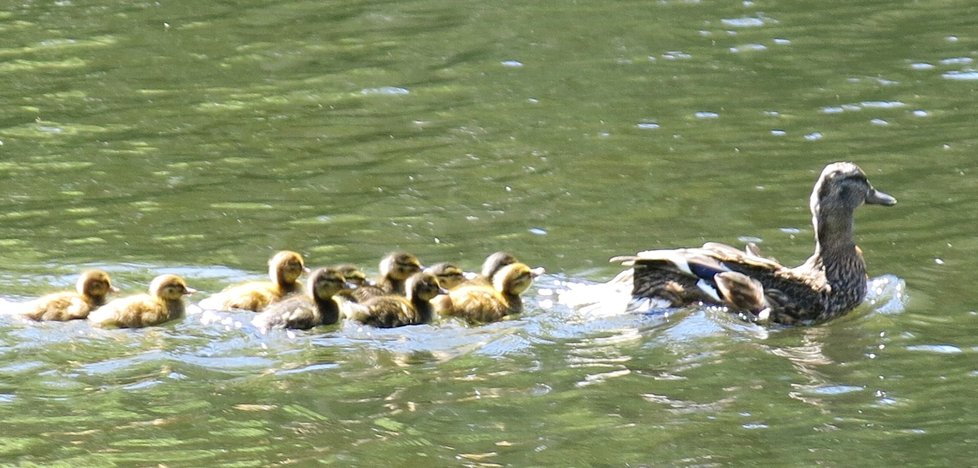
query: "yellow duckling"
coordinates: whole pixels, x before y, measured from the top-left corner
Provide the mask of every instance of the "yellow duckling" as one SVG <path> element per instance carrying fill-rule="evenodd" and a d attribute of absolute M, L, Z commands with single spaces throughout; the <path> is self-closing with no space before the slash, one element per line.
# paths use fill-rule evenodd
<path fill-rule="evenodd" d="M 266 330 L 273 328 L 308 329 L 316 326 L 337 323 L 339 316 L 338 304 L 334 301 L 333 296 L 345 288 L 346 282 L 342 273 L 338 268 L 320 268 L 313 272 L 308 279 L 306 293 L 294 295 L 282 301 L 273 304 L 254 318 L 252 322 L 255 326 Z"/>
<path fill-rule="evenodd" d="M 181 277 L 170 274 L 158 276 L 151 282 L 148 294 L 142 294 L 116 299 L 108 303 L 89 314 L 88 319 L 93 325 L 104 327 L 135 328 L 157 325 L 183 316 L 184 312 L 183 296 L 196 292 L 196 290 L 189 288 Z"/>
<path fill-rule="evenodd" d="M 109 275 L 101 270 L 87 270 L 82 273 L 76 283 L 76 291 L 67 291 L 48 294 L 29 302 L 19 305 L 16 312 L 26 318 L 37 321 L 64 321 L 87 318 L 90 312 L 105 304 L 107 295 L 112 292 L 118 292 L 118 289 L 112 286 Z"/>
<path fill-rule="evenodd" d="M 301 291 L 302 287 L 298 280 L 303 273 L 308 271 L 300 254 L 290 251 L 280 251 L 268 261 L 270 281 L 253 281 L 229 287 L 219 293 L 202 300 L 198 305 L 203 309 L 218 310 L 240 309 L 258 312 L 272 303 L 276 302 L 293 293 Z"/>
<path fill-rule="evenodd" d="M 447 290 L 453 289 L 466 281 L 465 273 L 457 265 L 447 262 L 440 262 L 424 269 L 425 272 L 432 274 L 436 276 L 441 287 Z"/>
<path fill-rule="evenodd" d="M 344 303 L 344 312 L 346 317 L 364 324 L 380 328 L 391 328 L 400 326 L 421 324 L 430 321 L 432 314 L 432 305 L 430 300 L 443 291 L 439 286 L 437 278 L 429 273 L 420 272 L 413 275 L 406 280 L 407 296 L 393 294 L 372 297 L 361 303 Z"/>
<path fill-rule="evenodd" d="M 520 295 L 530 287 L 535 276 L 533 271 L 527 265 L 517 262 L 505 266 L 498 270 L 493 276 L 492 286 L 473 284 L 465 284 L 451 291 L 446 295 L 439 296 L 432 301 L 436 310 L 440 315 L 464 318 L 471 323 L 483 323 L 497 321 L 508 315 L 516 314 L 522 312 L 522 302 Z"/>
<path fill-rule="evenodd" d="M 353 293 L 356 300 L 362 302 L 370 298 L 392 294 L 405 295 L 405 282 L 408 278 L 422 270 L 421 264 L 417 257 L 411 254 L 403 252 L 394 252 L 384 257 L 380 262 L 379 267 L 381 276 L 375 286 L 365 285 L 358 288 Z"/>

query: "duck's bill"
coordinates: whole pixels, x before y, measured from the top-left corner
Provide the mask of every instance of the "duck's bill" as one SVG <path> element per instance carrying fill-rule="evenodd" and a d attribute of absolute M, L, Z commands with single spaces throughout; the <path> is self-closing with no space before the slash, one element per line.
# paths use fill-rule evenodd
<path fill-rule="evenodd" d="M 186 295 L 190 295 L 198 292 L 198 290 L 188 287 L 186 287 L 184 293 L 182 294 Z"/>
<path fill-rule="evenodd" d="M 891 206 L 896 204 L 897 200 L 893 197 L 889 195 L 874 189 L 873 189 L 867 194 L 866 201 L 867 204 L 871 204 L 887 206 Z"/>

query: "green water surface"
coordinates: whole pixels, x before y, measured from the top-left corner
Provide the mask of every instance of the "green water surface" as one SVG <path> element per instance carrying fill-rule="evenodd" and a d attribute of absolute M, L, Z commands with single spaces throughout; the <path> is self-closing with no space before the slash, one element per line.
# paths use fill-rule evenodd
<path fill-rule="evenodd" d="M 80 269 L 103 267 L 126 294 L 140 291 L 159 272 L 179 273 L 205 294 L 263 274 L 265 260 L 279 249 L 299 250 L 313 266 L 353 261 L 374 274 L 379 257 L 395 248 L 411 251 L 427 263 L 450 259 L 472 271 L 491 251 L 506 250 L 548 271 L 527 295 L 527 311 L 517 319 L 475 328 L 452 322 L 380 331 L 347 324 L 305 332 L 260 334 L 240 312 L 205 325 L 197 316 L 145 330 L 98 330 L 85 323 L 31 323 L 0 314 L 0 465 L 249 466 L 325 463 L 348 466 L 573 466 L 695 465 L 964 466 L 978 459 L 975 271 L 978 121 L 978 5 L 961 1 L 657 1 L 653 2 L 299 1 L 230 0 L 219 2 L 64 0 L 9 2 L 0 11 L 0 295 L 12 303 L 71 286 Z M 876 187 L 900 200 L 893 208 L 866 207 L 857 212 L 857 236 L 873 279 L 869 302 L 847 317 L 809 328 L 765 330 L 709 309 L 681 310 L 668 315 L 584 314 L 557 301 L 569 284 L 605 281 L 621 270 L 606 259 L 646 249 L 753 241 L 785 264 L 801 263 L 813 249 L 807 197 L 822 166 L 838 159 L 859 163 Z"/>

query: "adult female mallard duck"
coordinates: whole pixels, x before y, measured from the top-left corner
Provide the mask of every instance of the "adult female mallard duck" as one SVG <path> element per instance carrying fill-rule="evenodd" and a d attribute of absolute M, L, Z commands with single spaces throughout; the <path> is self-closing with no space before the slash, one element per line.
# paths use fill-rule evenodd
<path fill-rule="evenodd" d="M 522 312 L 522 302 L 520 295 L 531 286 L 535 274 L 527 265 L 517 262 L 506 265 L 492 275 L 492 285 L 464 284 L 433 300 L 436 310 L 440 315 L 464 318 L 471 323 L 481 323 L 497 321 L 508 315 L 516 314 Z"/>
<path fill-rule="evenodd" d="M 91 311 L 106 303 L 106 295 L 119 290 L 112 286 L 109 275 L 101 270 L 87 270 L 82 273 L 76 282 L 75 291 L 68 291 L 52 293 L 16 306 L 16 313 L 26 318 L 37 321 L 64 321 L 87 318 Z"/>
<path fill-rule="evenodd" d="M 303 286 L 297 280 L 303 273 L 308 271 L 300 254 L 290 251 L 281 251 L 274 255 L 268 262 L 269 267 L 268 272 L 271 281 L 254 281 L 228 287 L 224 290 L 203 300 L 198 304 L 202 309 L 221 310 L 238 309 L 258 312 L 272 303 L 276 302 L 293 293 L 300 292 Z"/>
<path fill-rule="evenodd" d="M 456 287 L 466 281 L 465 273 L 459 267 L 452 263 L 446 262 L 440 262 L 425 268 L 425 272 L 429 273 L 437 277 L 438 283 L 443 289 L 450 290 Z"/>
<path fill-rule="evenodd" d="M 170 274 L 157 276 L 150 284 L 148 294 L 140 294 L 113 300 L 89 314 L 88 319 L 93 325 L 103 327 L 136 328 L 157 325 L 183 316 L 185 307 L 182 297 L 197 291 L 189 288 L 181 277 Z"/>
<path fill-rule="evenodd" d="M 321 268 L 316 270 L 309 276 L 305 293 L 294 295 L 282 301 L 273 304 L 255 317 L 252 322 L 256 326 L 265 330 L 273 328 L 307 329 L 322 325 L 337 323 L 339 316 L 339 307 L 332 297 L 346 286 L 346 280 L 338 268 Z"/>
<path fill-rule="evenodd" d="M 405 281 L 414 274 L 422 271 L 421 263 L 414 255 L 404 252 L 395 252 L 389 254 L 382 259 L 379 264 L 380 276 L 375 285 L 364 285 L 354 290 L 353 294 L 357 301 L 362 302 L 372 297 L 382 296 L 393 294 L 404 296 L 406 292 Z"/>
<path fill-rule="evenodd" d="M 439 285 L 436 277 L 429 273 L 420 272 L 413 275 L 406 280 L 406 296 L 395 294 L 371 297 L 360 303 L 349 302 L 344 304 L 344 312 L 347 318 L 357 321 L 363 324 L 381 328 L 390 328 L 408 325 L 424 324 L 430 321 L 432 316 L 432 306 L 430 300 L 443 291 Z"/>
<path fill-rule="evenodd" d="M 734 311 L 751 313 L 754 320 L 788 324 L 802 324 L 818 322 L 846 313 L 862 302 L 867 292 L 867 273 L 861 251 L 854 242 L 854 212 L 862 203 L 889 206 L 897 204 L 894 198 L 873 188 L 863 171 L 853 163 L 840 162 L 827 165 L 817 180 L 810 198 L 810 207 L 816 243 L 813 255 L 799 267 L 786 267 L 751 250 L 745 252 L 719 243 L 707 243 L 702 248 L 645 251 L 632 256 L 615 257 L 611 260 L 634 267 L 618 277 L 623 281 L 632 281 L 632 295 L 634 299 L 662 299 L 675 307 L 698 303 L 722 305 Z"/>

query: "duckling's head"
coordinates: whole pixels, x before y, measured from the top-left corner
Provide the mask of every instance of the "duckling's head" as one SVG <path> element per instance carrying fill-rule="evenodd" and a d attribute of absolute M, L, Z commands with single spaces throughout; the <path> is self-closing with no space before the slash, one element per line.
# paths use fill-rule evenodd
<path fill-rule="evenodd" d="M 352 264 L 343 264 L 332 267 L 343 276 L 346 282 L 353 286 L 358 287 L 362 286 L 367 283 L 366 274 L 358 267 Z"/>
<path fill-rule="evenodd" d="M 897 201 L 891 196 L 876 190 L 869 182 L 864 172 L 855 164 L 847 162 L 836 162 L 825 167 L 814 187 L 810 200 L 810 208 L 814 216 L 824 212 L 833 212 L 844 210 L 850 212 L 864 203 L 887 206 L 895 205 Z"/>
<path fill-rule="evenodd" d="M 384 257 L 381 261 L 379 267 L 381 275 L 388 278 L 401 281 L 405 280 L 412 275 L 421 271 L 422 267 L 418 258 L 411 254 L 404 252 L 394 252 Z"/>
<path fill-rule="evenodd" d="M 328 299 L 346 287 L 346 281 L 342 272 L 336 268 L 319 268 L 310 275 L 307 286 L 314 298 L 322 300 Z"/>
<path fill-rule="evenodd" d="M 155 277 L 149 287 L 150 294 L 165 300 L 179 300 L 185 295 L 194 294 L 196 290 L 188 287 L 183 279 L 176 275 L 166 274 Z"/>
<path fill-rule="evenodd" d="M 278 284 L 282 284 L 289 285 L 294 284 L 303 273 L 308 271 L 300 254 L 292 251 L 280 251 L 271 258 L 268 263 L 269 267 L 269 277 Z"/>
<path fill-rule="evenodd" d="M 76 290 L 80 295 L 99 298 L 103 297 L 112 292 L 118 292 L 118 289 L 112 286 L 110 278 L 108 274 L 101 270 L 87 270 L 82 273 L 76 283 Z"/>
<path fill-rule="evenodd" d="M 451 289 L 457 286 L 466 280 L 464 273 L 459 267 L 451 263 L 445 262 L 441 262 L 426 268 L 424 271 L 436 276 L 440 286 L 445 289 Z"/>
<path fill-rule="evenodd" d="M 532 269 L 525 264 L 517 262 L 502 267 L 493 277 L 493 285 L 496 290 L 506 294 L 519 295 L 526 291 L 532 284 L 535 275 Z"/>
<path fill-rule="evenodd" d="M 501 268 L 519 261 L 513 256 L 506 252 L 499 251 L 488 256 L 483 263 L 481 271 L 481 274 L 483 278 L 491 279 Z"/>
<path fill-rule="evenodd" d="M 417 299 L 427 301 L 444 292 L 444 291 L 439 285 L 438 278 L 433 274 L 425 272 L 419 272 L 408 278 L 405 285 L 405 288 L 411 299 Z"/>

